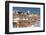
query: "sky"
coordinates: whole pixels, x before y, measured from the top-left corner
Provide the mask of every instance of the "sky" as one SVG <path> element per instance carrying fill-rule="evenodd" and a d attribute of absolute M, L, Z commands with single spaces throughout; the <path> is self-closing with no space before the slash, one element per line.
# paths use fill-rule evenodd
<path fill-rule="evenodd" d="M 33 13 L 40 14 L 40 8 L 36 8 L 28 7 L 13 7 L 13 11 L 22 12 L 28 12 L 29 10 L 29 13 Z"/>

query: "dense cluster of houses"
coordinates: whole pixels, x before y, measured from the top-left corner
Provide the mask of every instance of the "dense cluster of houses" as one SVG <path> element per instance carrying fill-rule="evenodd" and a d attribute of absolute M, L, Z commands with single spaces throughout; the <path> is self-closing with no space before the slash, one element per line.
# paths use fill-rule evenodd
<path fill-rule="evenodd" d="M 40 21 L 40 16 L 36 14 L 31 13 L 31 15 L 28 11 L 28 13 L 19 12 L 15 12 L 13 15 L 13 23 L 14 23 L 16 27 L 25 27 L 33 25 L 38 21 Z"/>

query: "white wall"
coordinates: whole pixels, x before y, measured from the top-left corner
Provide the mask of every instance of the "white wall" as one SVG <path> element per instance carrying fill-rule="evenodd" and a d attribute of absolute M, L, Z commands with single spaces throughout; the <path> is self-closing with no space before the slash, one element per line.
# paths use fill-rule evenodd
<path fill-rule="evenodd" d="M 4 20 L 5 16 L 5 1 L 7 0 L 0 0 L 0 35 L 7 35 L 3 33 L 5 33 L 5 18 Z M 30 33 L 18 34 L 13 34 L 16 35 L 46 35 L 46 32 L 41 32 L 39 33 Z M 16 1 L 23 1 L 34 2 L 44 2 L 46 5 L 46 0 L 13 0 Z M 46 16 L 44 17 L 46 18 Z M 46 8 L 46 7 L 45 6 L 45 8 Z M 45 20 L 46 20 L 46 19 L 45 19 Z"/>

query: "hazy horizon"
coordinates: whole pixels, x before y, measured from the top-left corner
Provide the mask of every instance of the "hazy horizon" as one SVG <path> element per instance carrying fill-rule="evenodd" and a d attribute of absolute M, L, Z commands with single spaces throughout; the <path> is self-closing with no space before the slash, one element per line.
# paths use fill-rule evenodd
<path fill-rule="evenodd" d="M 40 14 L 40 8 L 36 8 L 28 7 L 13 7 L 13 11 L 22 12 L 28 12 L 29 10 L 29 13 L 33 13 Z"/>

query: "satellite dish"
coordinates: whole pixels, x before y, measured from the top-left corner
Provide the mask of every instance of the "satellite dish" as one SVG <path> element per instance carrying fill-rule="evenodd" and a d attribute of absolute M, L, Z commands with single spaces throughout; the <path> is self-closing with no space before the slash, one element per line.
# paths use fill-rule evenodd
<path fill-rule="evenodd" d="M 28 15 L 30 13 L 29 9 L 28 11 Z"/>

